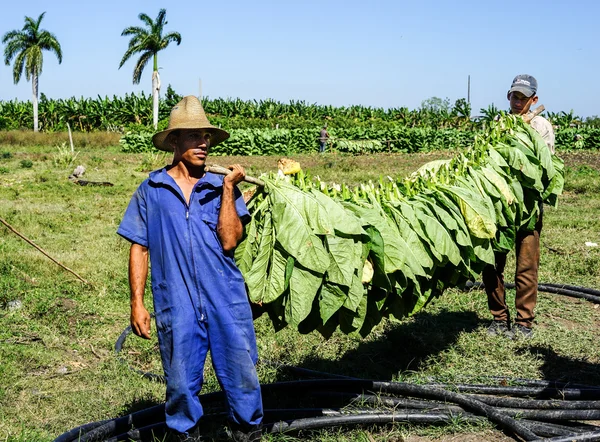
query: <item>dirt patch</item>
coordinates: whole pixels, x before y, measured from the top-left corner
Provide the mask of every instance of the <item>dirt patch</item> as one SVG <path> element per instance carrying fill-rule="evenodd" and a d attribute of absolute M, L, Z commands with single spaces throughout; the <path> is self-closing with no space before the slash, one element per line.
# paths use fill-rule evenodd
<path fill-rule="evenodd" d="M 564 160 L 566 167 L 576 168 L 583 165 L 591 167 L 597 170 L 600 170 L 600 152 L 592 151 L 583 151 L 579 152 L 557 152 L 560 157 Z"/>
<path fill-rule="evenodd" d="M 410 436 L 398 442 L 510 442 L 514 442 L 514 439 L 506 435 L 499 431 L 489 431 L 489 432 L 470 434 L 459 434 L 443 436 L 438 438 L 433 438 L 417 436 Z"/>

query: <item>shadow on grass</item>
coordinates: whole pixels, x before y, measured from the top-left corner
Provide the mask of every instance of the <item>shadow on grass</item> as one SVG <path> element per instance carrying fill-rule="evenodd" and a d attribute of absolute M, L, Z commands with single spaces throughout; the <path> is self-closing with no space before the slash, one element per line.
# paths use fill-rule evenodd
<path fill-rule="evenodd" d="M 331 373 L 348 376 L 382 380 L 391 380 L 393 376 L 405 371 L 415 371 L 420 369 L 422 365 L 430 356 L 440 353 L 455 343 L 459 334 L 463 332 L 472 332 L 481 325 L 482 321 L 475 312 L 467 311 L 461 312 L 442 311 L 438 313 L 422 312 L 416 315 L 412 321 L 392 326 L 381 336 L 375 340 L 362 343 L 356 349 L 348 351 L 338 360 L 333 361 L 311 355 L 301 363 L 299 367 Z"/>
<path fill-rule="evenodd" d="M 140 398 L 142 399 L 137 399 L 123 405 L 123 410 L 120 414 L 120 416 L 124 416 L 154 407 L 165 403 L 151 398 Z M 162 413 L 164 419 L 164 410 Z"/>
<path fill-rule="evenodd" d="M 543 358 L 544 362 L 540 369 L 544 375 L 544 378 L 550 380 L 557 380 L 568 381 L 576 383 L 594 385 L 600 385 L 600 364 L 592 363 L 583 359 L 576 359 L 558 354 L 551 348 L 540 346 L 534 346 L 527 349 L 531 354 Z"/>

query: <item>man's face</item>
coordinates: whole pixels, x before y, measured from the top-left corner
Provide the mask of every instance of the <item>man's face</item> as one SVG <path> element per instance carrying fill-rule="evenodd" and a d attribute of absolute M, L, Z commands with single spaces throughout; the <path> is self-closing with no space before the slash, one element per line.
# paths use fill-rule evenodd
<path fill-rule="evenodd" d="M 538 99 L 537 95 L 533 95 L 530 97 L 525 96 L 523 93 L 516 91 L 509 93 L 507 97 L 510 103 L 511 113 L 519 115 L 523 115 L 529 112 L 531 106 L 537 103 Z"/>
<path fill-rule="evenodd" d="M 173 137 L 170 142 L 175 150 L 175 156 L 187 164 L 194 167 L 199 167 L 204 166 L 207 158 L 210 144 L 211 136 L 210 132 L 204 129 L 181 129 L 176 137 Z"/>

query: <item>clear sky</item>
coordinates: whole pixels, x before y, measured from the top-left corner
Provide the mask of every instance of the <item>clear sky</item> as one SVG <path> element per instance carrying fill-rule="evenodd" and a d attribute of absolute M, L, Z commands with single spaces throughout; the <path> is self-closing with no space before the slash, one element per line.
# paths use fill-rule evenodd
<path fill-rule="evenodd" d="M 213 2 L 178 0 L 168 2 L 151 0 L 27 0 L 15 1 L 1 0 L 0 35 L 10 30 L 21 29 L 25 15 L 36 17 L 46 10 L 42 27 L 54 33 L 62 44 L 63 62 L 60 66 L 53 54 L 44 53 L 44 69 L 40 81 L 40 91 L 53 98 L 109 96 L 151 90 L 151 63 L 146 67 L 140 85 L 132 85 L 134 58 L 117 70 L 129 39 L 120 35 L 125 26 L 142 25 L 137 16 L 142 11 L 155 18 L 160 8 L 167 8 L 166 32 L 177 31 L 183 36 L 181 46 L 172 45 L 158 55 L 163 94 L 169 82 L 181 95 L 198 94 L 200 78 L 204 96 L 250 99 L 304 100 L 310 103 L 341 105 L 359 104 L 377 107 L 419 107 L 424 99 L 434 96 L 454 100 L 467 96 L 467 76 L 471 75 L 471 96 L 473 114 L 492 103 L 504 110 L 507 106 L 506 93 L 515 74 L 528 73 L 538 78 L 540 103 L 553 112 L 574 110 L 580 116 L 600 115 L 600 24 L 600 0 L 489 1 L 485 0 L 362 0 L 242 1 L 222 0 Z M 12 83 L 12 67 L 0 66 L 0 100 L 31 98 L 31 85 L 23 78 L 17 86 Z"/>

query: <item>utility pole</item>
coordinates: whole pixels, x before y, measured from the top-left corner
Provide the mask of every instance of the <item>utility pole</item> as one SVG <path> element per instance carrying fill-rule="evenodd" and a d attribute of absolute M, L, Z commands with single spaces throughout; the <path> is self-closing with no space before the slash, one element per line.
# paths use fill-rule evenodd
<path fill-rule="evenodd" d="M 468 86 L 467 97 L 467 101 L 470 105 L 470 75 L 468 75 Z"/>
<path fill-rule="evenodd" d="M 199 80 L 199 97 L 198 97 L 201 102 L 202 100 L 202 81 L 200 77 Z"/>

